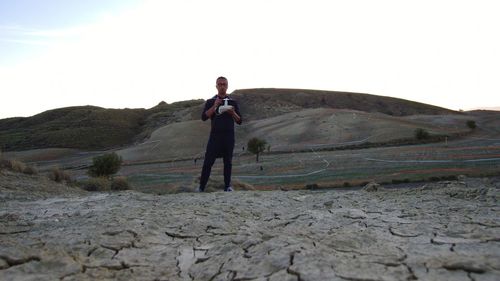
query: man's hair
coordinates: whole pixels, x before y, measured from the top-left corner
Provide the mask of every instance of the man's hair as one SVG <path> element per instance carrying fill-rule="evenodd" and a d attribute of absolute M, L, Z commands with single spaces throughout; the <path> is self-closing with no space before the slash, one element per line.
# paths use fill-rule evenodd
<path fill-rule="evenodd" d="M 216 80 L 217 82 L 219 79 L 223 79 L 227 81 L 228 79 L 227 78 L 223 76 L 219 76 Z"/>

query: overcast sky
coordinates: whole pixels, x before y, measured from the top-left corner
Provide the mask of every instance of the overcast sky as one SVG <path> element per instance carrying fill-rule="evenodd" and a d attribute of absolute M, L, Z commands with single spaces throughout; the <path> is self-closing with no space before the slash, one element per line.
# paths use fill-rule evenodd
<path fill-rule="evenodd" d="M 151 1 L 120 0 L 0 0 L 0 118 L 32 115 L 54 108 L 81 105 L 92 105 L 110 108 L 151 108 L 161 101 L 171 102 L 199 98 L 206 99 L 215 94 L 215 78 L 221 75 L 229 77 L 229 91 L 246 88 L 295 88 L 359 92 L 396 97 L 432 104 L 456 110 L 500 106 L 500 5 L 500 1 L 421 0 L 415 1 L 393 0 L 306 1 L 280 0 L 225 1 L 187 0 Z"/>

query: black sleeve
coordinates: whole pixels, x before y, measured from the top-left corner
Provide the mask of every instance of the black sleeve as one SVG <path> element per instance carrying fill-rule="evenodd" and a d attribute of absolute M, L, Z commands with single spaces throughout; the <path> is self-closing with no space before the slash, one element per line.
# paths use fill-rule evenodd
<path fill-rule="evenodd" d="M 235 102 L 234 105 L 235 112 L 239 115 L 237 116 L 240 116 L 240 118 L 239 122 L 235 122 L 239 125 L 241 125 L 242 123 L 242 121 L 243 119 L 239 109 L 239 106 L 237 102 Z"/>
<path fill-rule="evenodd" d="M 206 111 L 211 108 L 214 103 L 214 100 L 212 99 L 210 99 L 206 101 L 204 108 L 201 115 L 201 120 L 203 121 L 205 121 L 210 118 L 206 115 Z"/>

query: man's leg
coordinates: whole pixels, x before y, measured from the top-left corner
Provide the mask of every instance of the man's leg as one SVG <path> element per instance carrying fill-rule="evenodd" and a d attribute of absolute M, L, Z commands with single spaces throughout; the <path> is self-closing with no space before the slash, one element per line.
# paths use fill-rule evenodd
<path fill-rule="evenodd" d="M 224 179 L 225 189 L 226 191 L 231 185 L 232 162 L 232 159 L 234 147 L 234 136 L 229 135 L 231 136 L 227 136 L 227 139 L 225 139 L 225 146 L 223 158 L 224 166 Z"/>
<path fill-rule="evenodd" d="M 215 142 L 211 137 L 207 145 L 204 161 L 201 175 L 200 180 L 200 185 L 199 187 L 200 191 L 204 191 L 205 188 L 209 178 L 213 164 L 214 164 L 216 159 Z"/>
<path fill-rule="evenodd" d="M 224 168 L 224 179 L 225 189 L 226 189 L 231 186 L 231 181 L 232 163 L 232 155 L 225 155 L 223 156 Z"/>

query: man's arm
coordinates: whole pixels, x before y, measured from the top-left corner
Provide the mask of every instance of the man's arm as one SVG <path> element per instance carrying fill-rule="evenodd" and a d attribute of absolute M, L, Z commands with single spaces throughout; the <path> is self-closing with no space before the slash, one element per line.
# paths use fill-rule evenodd
<path fill-rule="evenodd" d="M 205 103 L 205 105 L 204 109 L 202 113 L 201 119 L 204 121 L 205 121 L 213 116 L 215 113 L 217 106 L 221 104 L 221 100 L 217 98 L 215 101 L 209 100 Z"/>
<path fill-rule="evenodd" d="M 229 112 L 233 118 L 234 121 L 239 125 L 241 125 L 242 121 L 241 113 L 240 113 L 238 105 L 236 101 L 233 106 L 233 109 L 229 111 Z"/>

